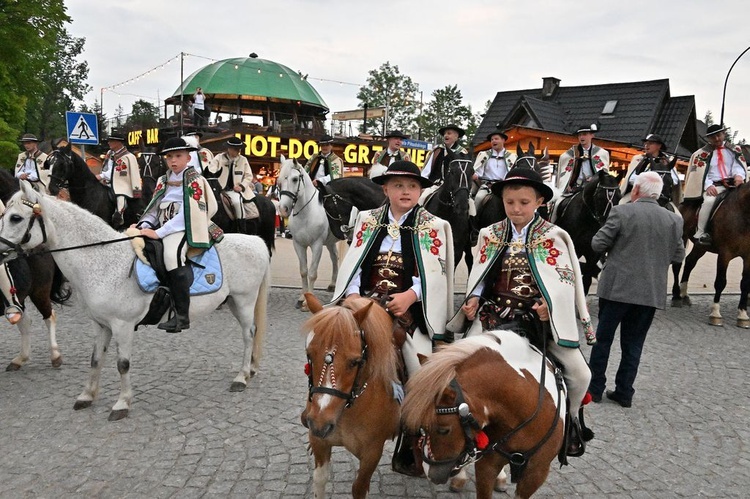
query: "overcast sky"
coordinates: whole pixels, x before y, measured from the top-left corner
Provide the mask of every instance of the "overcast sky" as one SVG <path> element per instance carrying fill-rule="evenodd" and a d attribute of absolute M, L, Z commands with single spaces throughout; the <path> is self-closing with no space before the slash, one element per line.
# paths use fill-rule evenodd
<path fill-rule="evenodd" d="M 750 45 L 750 36 L 743 20 L 750 11 L 745 1 L 640 0 L 584 2 L 541 0 L 509 1 L 501 0 L 422 1 L 290 0 L 259 1 L 132 0 L 108 1 L 68 0 L 66 4 L 73 21 L 68 30 L 75 36 L 86 38 L 84 55 L 90 66 L 89 83 L 94 89 L 85 100 L 90 104 L 101 96 L 101 88 L 121 83 L 160 65 L 183 52 L 200 56 L 184 58 L 184 77 L 214 60 L 248 56 L 251 52 L 309 75 L 309 80 L 333 111 L 357 109 L 357 84 L 364 84 L 369 71 L 388 61 L 419 84 L 426 102 L 433 91 L 456 83 L 467 103 L 480 112 L 497 91 L 540 87 L 544 76 L 558 77 L 562 86 L 670 79 L 671 96 L 694 95 L 699 119 L 710 109 L 719 119 L 724 79 L 734 59 Z M 163 100 L 179 88 L 180 68 L 179 59 L 131 84 L 104 93 L 104 110 L 111 118 L 118 103 L 128 112 L 136 99 Z M 739 61 L 730 75 L 726 100 L 725 123 L 740 131 L 740 137 L 750 138 L 750 52 Z"/>

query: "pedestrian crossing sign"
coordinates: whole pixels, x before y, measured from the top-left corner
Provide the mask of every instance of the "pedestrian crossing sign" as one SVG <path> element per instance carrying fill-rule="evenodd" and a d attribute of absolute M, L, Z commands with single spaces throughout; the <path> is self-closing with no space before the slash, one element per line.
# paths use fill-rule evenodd
<path fill-rule="evenodd" d="M 99 144 L 99 137 L 98 122 L 96 114 L 90 113 L 76 112 L 66 111 L 66 118 L 68 138 L 71 143 L 76 144 L 95 145 Z"/>

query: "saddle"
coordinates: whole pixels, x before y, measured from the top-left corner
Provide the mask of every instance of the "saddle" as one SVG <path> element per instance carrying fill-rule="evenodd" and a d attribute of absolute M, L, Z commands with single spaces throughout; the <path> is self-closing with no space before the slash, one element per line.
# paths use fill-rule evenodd
<path fill-rule="evenodd" d="M 242 211 L 243 215 L 242 219 L 245 220 L 257 219 L 260 215 L 256 200 L 254 195 L 253 198 L 249 200 L 242 198 Z M 232 201 L 226 191 L 222 191 L 220 198 L 225 211 L 230 220 L 234 221 L 236 218 Z"/>
<path fill-rule="evenodd" d="M 196 296 L 213 293 L 221 288 L 223 281 L 223 273 L 220 258 L 214 245 L 207 250 L 195 256 L 190 257 L 186 263 L 194 266 L 194 278 L 190 291 L 190 296 Z M 167 272 L 163 262 L 163 245 L 161 241 L 148 239 L 143 252 L 149 263 L 145 263 L 139 258 L 134 258 L 133 270 L 135 274 L 140 288 L 144 293 L 156 293 L 166 279 Z"/>

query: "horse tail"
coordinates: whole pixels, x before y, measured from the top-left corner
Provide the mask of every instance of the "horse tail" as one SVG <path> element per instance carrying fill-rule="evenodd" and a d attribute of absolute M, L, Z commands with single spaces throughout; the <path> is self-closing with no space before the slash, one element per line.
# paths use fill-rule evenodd
<path fill-rule="evenodd" d="M 258 200 L 259 216 L 260 216 L 257 235 L 263 239 L 269 251 L 269 256 L 272 256 L 275 249 L 275 236 L 276 228 L 275 224 L 276 214 L 276 208 L 270 200 L 264 196 L 260 196 L 260 199 L 256 196 Z"/>
<path fill-rule="evenodd" d="M 60 305 L 64 304 L 72 295 L 72 291 L 67 280 L 55 262 L 55 265 L 51 291 L 50 294 L 50 298 L 53 303 Z"/>
<path fill-rule="evenodd" d="M 252 359 L 254 364 L 259 365 L 261 358 L 267 327 L 267 312 L 268 294 L 271 281 L 271 268 L 270 261 L 268 267 L 261 283 L 258 296 L 256 300 L 254 312 L 255 322 L 255 335 L 253 343 Z"/>

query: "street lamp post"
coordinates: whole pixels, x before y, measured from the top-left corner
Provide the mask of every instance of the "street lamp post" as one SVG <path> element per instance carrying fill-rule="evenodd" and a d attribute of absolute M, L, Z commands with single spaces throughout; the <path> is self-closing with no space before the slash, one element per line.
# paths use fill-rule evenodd
<path fill-rule="evenodd" d="M 730 73 L 736 64 L 739 60 L 746 52 L 750 51 L 750 47 L 748 47 L 737 57 L 731 66 L 726 76 L 723 89 L 722 102 L 720 120 L 719 124 L 723 126 L 724 124 L 724 119 L 725 101 L 727 85 Z"/>

